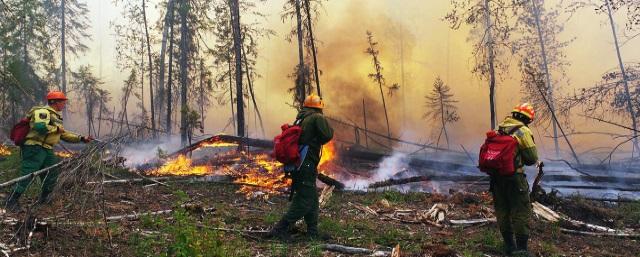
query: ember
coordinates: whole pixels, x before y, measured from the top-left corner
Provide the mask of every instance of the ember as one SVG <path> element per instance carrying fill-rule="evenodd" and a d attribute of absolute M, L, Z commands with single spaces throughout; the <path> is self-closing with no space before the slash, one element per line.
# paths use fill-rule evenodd
<path fill-rule="evenodd" d="M 1 145 L 0 146 L 0 156 L 6 156 L 11 155 L 11 151 L 10 150 L 7 146 Z"/>
<path fill-rule="evenodd" d="M 180 155 L 175 159 L 171 160 L 166 163 L 161 167 L 155 170 L 146 173 L 149 175 L 160 176 L 166 175 L 177 176 L 202 175 L 207 175 L 212 172 L 211 168 L 206 166 L 192 166 L 192 160 L 188 158 L 184 155 Z"/>

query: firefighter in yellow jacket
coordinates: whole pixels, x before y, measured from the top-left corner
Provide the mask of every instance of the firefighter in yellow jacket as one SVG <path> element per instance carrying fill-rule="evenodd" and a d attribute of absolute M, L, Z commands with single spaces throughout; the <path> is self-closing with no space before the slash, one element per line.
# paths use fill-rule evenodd
<path fill-rule="evenodd" d="M 59 161 L 53 150 L 54 145 L 58 144 L 62 140 L 66 142 L 76 143 L 81 142 L 87 143 L 94 139 L 90 137 L 85 137 L 66 131 L 63 126 L 63 119 L 60 112 L 65 108 L 67 99 L 63 93 L 58 91 L 52 91 L 47 94 L 48 105 L 33 107 L 29 112 L 27 117 L 30 121 L 30 130 L 23 145 L 21 147 L 21 155 L 22 161 L 21 172 L 21 176 L 27 175 L 50 166 L 54 165 Z M 42 182 L 42 190 L 38 203 L 48 203 L 50 200 L 50 195 L 55 186 L 57 179 L 59 173 L 57 169 L 53 169 L 48 172 L 41 174 L 40 178 Z M 24 180 L 18 183 L 6 203 L 7 210 L 16 211 L 20 209 L 18 201 L 19 197 L 24 193 L 32 180 Z"/>
<path fill-rule="evenodd" d="M 518 141 L 518 148 L 515 159 L 515 164 L 516 170 L 514 175 L 510 176 L 505 176 L 495 175 L 491 176 L 491 190 L 494 200 L 494 204 L 498 225 L 504 241 L 506 255 L 513 254 L 517 256 L 529 256 L 527 244 L 529 237 L 529 222 L 532 210 L 529 195 L 529 187 L 524 170 L 525 165 L 529 166 L 538 163 L 538 156 L 536 147 L 532 133 L 528 126 L 533 121 L 535 116 L 535 112 L 532 106 L 528 102 L 515 107 L 510 116 L 500 123 L 498 129 L 506 134 L 510 133 Z"/>

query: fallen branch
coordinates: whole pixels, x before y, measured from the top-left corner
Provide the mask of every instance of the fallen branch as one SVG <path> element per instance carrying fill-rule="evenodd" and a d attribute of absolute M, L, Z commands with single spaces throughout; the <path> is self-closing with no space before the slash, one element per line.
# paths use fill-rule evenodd
<path fill-rule="evenodd" d="M 627 233 L 621 232 L 613 233 L 609 233 L 582 231 L 581 231 L 562 228 L 560 230 L 565 233 L 582 235 L 597 236 L 615 237 L 632 238 L 640 238 L 640 234 L 636 233 Z"/>
<path fill-rule="evenodd" d="M 331 186 L 335 187 L 335 189 L 339 190 L 343 190 L 345 187 L 345 185 L 339 181 L 328 176 L 322 173 L 318 173 L 318 180 L 319 180 L 329 186 Z"/>
<path fill-rule="evenodd" d="M 335 244 L 323 244 L 319 246 L 323 250 L 347 254 L 366 254 L 374 256 L 390 256 L 392 252 L 384 251 L 378 251 L 365 248 L 352 247 L 348 246 L 341 245 Z"/>
<path fill-rule="evenodd" d="M 390 179 L 383 181 L 373 183 L 368 186 L 368 188 L 376 188 L 392 186 L 397 185 L 401 185 L 405 184 L 418 182 L 427 181 L 431 180 L 430 177 L 424 176 L 414 176 L 416 177 L 412 177 L 400 179 Z"/>
<path fill-rule="evenodd" d="M 69 162 L 75 158 L 70 158 L 62 161 L 56 164 L 40 170 L 34 172 L 8 181 L 0 184 L 0 188 L 4 188 L 25 180 L 32 179 L 35 177 L 48 171 L 63 165 Z"/>
<path fill-rule="evenodd" d="M 447 221 L 452 225 L 457 226 L 467 226 L 481 224 L 487 223 L 496 222 L 496 218 L 481 218 L 483 219 L 479 219 L 459 220 L 451 220 Z"/>

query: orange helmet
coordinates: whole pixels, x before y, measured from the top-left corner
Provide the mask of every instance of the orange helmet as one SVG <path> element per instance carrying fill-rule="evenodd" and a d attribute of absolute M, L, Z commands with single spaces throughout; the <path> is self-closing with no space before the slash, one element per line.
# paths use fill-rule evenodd
<path fill-rule="evenodd" d="M 321 98 L 318 96 L 314 94 L 310 94 L 312 95 L 307 96 L 305 100 L 304 99 L 303 107 L 308 107 L 322 109 L 324 108 L 324 104 Z"/>
<path fill-rule="evenodd" d="M 523 103 L 523 104 L 517 106 L 513 109 L 512 113 L 518 113 L 522 114 L 527 117 L 532 121 L 533 121 L 535 116 L 535 112 L 533 107 L 531 104 L 527 103 Z"/>
<path fill-rule="evenodd" d="M 51 91 L 47 94 L 46 99 L 49 100 L 68 100 L 63 92 L 59 91 Z"/>

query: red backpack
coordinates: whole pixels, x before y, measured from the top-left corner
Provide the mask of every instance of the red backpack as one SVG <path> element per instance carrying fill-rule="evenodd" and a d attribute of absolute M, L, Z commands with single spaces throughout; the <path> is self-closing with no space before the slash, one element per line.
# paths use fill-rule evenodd
<path fill-rule="evenodd" d="M 507 176 L 512 176 L 515 172 L 515 168 L 514 161 L 516 156 L 518 145 L 518 141 L 511 135 L 523 126 L 517 126 L 513 128 L 506 134 L 502 132 L 490 131 L 486 133 L 487 137 L 484 144 L 481 147 L 479 155 L 479 166 L 480 170 L 486 173 L 491 174 L 496 171 L 498 175 Z"/>
<path fill-rule="evenodd" d="M 21 146 L 25 143 L 26 137 L 30 130 L 30 120 L 27 118 L 22 118 L 18 123 L 14 125 L 10 132 L 10 138 L 14 143 L 17 146 Z"/>
<path fill-rule="evenodd" d="M 300 161 L 299 144 L 299 139 L 302 133 L 302 129 L 299 125 L 298 119 L 293 125 L 285 124 L 281 126 L 282 132 L 274 138 L 274 148 L 273 155 L 276 160 L 284 164 L 296 164 Z"/>

